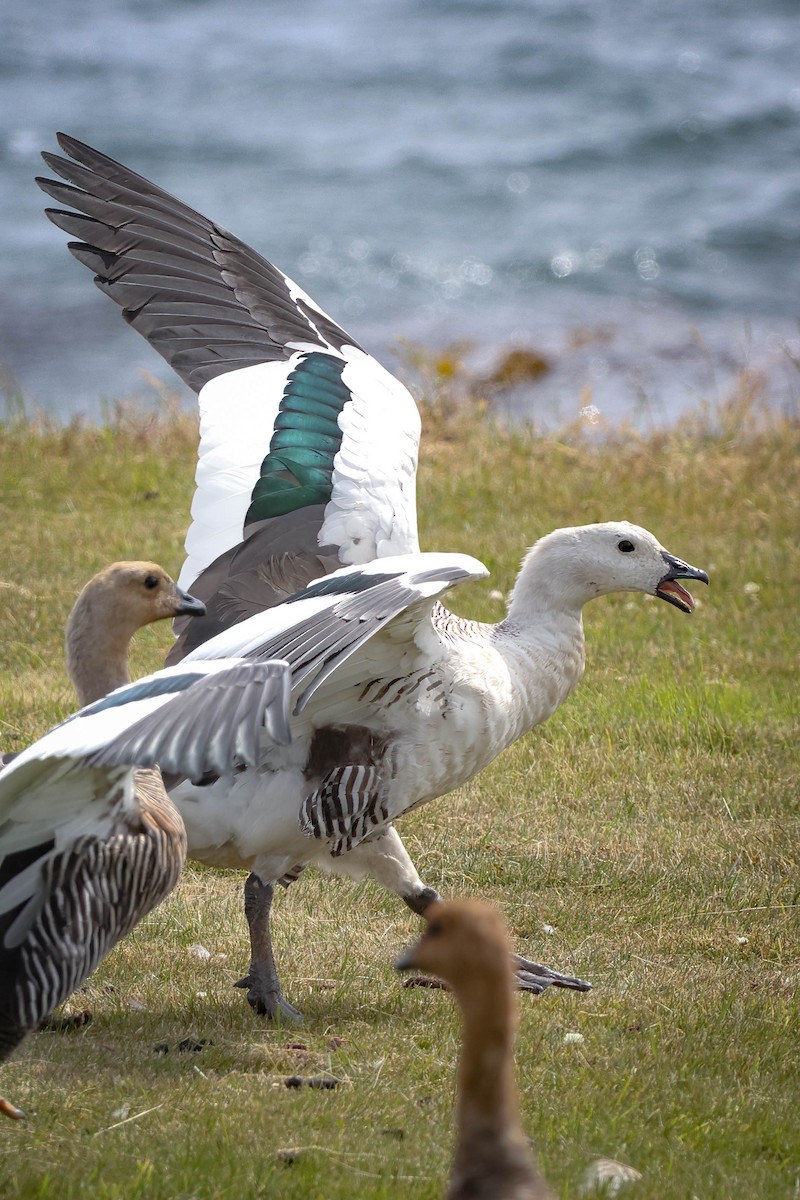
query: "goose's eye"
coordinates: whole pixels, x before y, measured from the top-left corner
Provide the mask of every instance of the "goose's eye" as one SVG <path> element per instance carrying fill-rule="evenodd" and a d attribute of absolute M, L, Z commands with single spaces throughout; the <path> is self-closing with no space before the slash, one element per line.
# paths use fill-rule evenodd
<path fill-rule="evenodd" d="M 627 553 L 633 552 L 635 548 L 634 544 L 628 540 L 623 540 L 618 544 L 618 548 L 620 552 Z"/>
<path fill-rule="evenodd" d="M 152 590 L 158 587 L 159 582 L 158 577 L 150 573 L 144 580 L 144 585 L 147 589 Z"/>

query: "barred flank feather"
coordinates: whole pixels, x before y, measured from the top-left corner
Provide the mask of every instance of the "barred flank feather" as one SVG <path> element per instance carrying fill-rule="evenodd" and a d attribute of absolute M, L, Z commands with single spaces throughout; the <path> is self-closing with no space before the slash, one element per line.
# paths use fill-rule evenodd
<path fill-rule="evenodd" d="M 73 843 L 67 852 L 48 861 L 43 869 L 42 892 L 46 900 L 21 946 L 2 952 L 4 968 L 0 985 L 0 1061 L 7 1057 L 23 1037 L 75 991 L 113 946 L 173 890 L 186 856 L 186 839 L 183 825 L 164 793 L 157 773 L 141 771 L 136 778 L 142 819 L 139 829 L 123 828 L 106 840 L 86 836 Z"/>
<path fill-rule="evenodd" d="M 331 854 L 336 857 L 350 850 L 378 826 L 384 825 L 388 819 L 388 811 L 381 793 L 381 775 L 374 766 L 350 764 L 330 771 L 317 789 L 303 801 L 300 812 L 300 825 L 306 836 L 329 840 Z"/>

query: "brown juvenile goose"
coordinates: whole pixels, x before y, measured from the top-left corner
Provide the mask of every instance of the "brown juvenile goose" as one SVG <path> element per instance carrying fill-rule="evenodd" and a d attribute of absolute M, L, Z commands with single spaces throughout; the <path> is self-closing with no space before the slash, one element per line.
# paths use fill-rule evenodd
<path fill-rule="evenodd" d="M 457 1134 L 452 1174 L 445 1200 L 553 1200 L 554 1195 L 540 1175 L 520 1120 L 514 1074 L 513 1046 L 517 1024 L 516 980 L 512 968 L 509 939 L 503 916 L 491 906 L 477 901 L 436 902 L 427 911 L 428 924 L 421 938 L 396 961 L 398 970 L 414 969 L 440 976 L 454 993 L 463 1019 L 463 1042 L 458 1071 Z"/>
<path fill-rule="evenodd" d="M 37 902 L 52 925 L 47 929 L 41 913 L 26 936 L 8 934 L 18 914 L 13 908 L 0 912 L 0 960 L 3 966 L 3 983 L 0 987 L 0 1061 L 58 1003 L 66 998 L 110 946 L 174 885 L 185 859 L 186 841 L 183 825 L 166 796 L 157 770 L 136 771 L 132 799 L 138 814 L 129 811 L 110 819 L 116 798 L 110 788 L 107 810 L 94 813 L 94 834 L 108 837 L 107 843 L 77 838 L 71 852 L 49 861 L 43 853 L 48 841 L 16 850 L 20 816 L 6 799 L 0 819 L 0 892 L 7 897 L 14 889 L 20 896 L 40 893 Z M 206 606 L 182 590 L 160 566 L 149 561 L 123 561 L 106 566 L 85 585 L 71 611 L 66 628 L 67 669 L 81 705 L 87 705 L 129 682 L 128 653 L 133 633 L 148 623 L 181 615 L 203 615 Z M 93 874 L 112 864 L 135 873 L 146 860 L 153 869 L 156 855 L 161 865 L 150 885 L 133 877 L 128 894 L 130 917 L 120 911 L 112 923 L 106 897 L 105 930 L 92 929 L 92 920 L 97 921 L 103 901 L 90 894 Z M 41 780 L 22 782 L 10 774 L 4 777 L 5 789 L 29 805 Z M 97 771 L 81 780 L 85 791 L 99 800 L 97 785 L 105 782 Z M 73 923 L 94 943 L 81 949 L 71 941 Z M 59 832 L 58 798 L 54 802 L 49 833 Z M 22 1115 L 14 1106 L 0 1097 L 0 1112 L 10 1116 Z M 66 791 L 81 793 L 75 778 L 66 781 Z M 11 753 L 0 762 L 4 768 L 22 756 Z M 41 812 L 38 824 L 47 824 L 47 817 Z M 46 752 L 39 761 L 49 765 Z M 57 895 L 66 885 L 67 895 Z"/>

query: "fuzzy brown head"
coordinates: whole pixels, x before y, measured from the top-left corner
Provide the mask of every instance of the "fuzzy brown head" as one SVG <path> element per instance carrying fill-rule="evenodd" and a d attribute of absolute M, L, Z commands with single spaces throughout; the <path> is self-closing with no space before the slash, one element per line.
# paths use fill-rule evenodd
<path fill-rule="evenodd" d="M 131 639 L 142 626 L 183 613 L 199 615 L 206 611 L 203 604 L 180 589 L 163 569 L 153 562 L 115 562 L 94 576 L 83 588 L 68 618 L 65 643 L 68 672 L 81 705 L 88 704 L 129 681 L 128 654 Z"/>
<path fill-rule="evenodd" d="M 492 906 L 478 901 L 460 900 L 430 904 L 425 914 L 427 925 L 421 937 L 395 963 L 397 970 L 416 970 L 441 977 L 457 994 L 469 988 L 477 978 L 485 981 L 489 979 L 507 980 L 510 987 L 513 982 L 511 951 L 506 923 L 500 912 Z"/>
<path fill-rule="evenodd" d="M 179 614 L 202 615 L 205 611 L 204 604 L 179 588 L 168 574 L 157 564 L 145 561 L 124 561 L 114 563 L 103 569 L 88 582 L 79 599 L 94 609 L 104 608 L 111 620 L 128 629 L 135 629 L 159 620 L 173 618 Z"/>

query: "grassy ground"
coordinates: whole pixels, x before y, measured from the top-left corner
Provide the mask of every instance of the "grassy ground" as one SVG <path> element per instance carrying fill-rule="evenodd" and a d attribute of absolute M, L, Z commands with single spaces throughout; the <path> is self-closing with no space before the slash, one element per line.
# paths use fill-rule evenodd
<path fill-rule="evenodd" d="M 641 596 L 606 597 L 586 610 L 588 669 L 583 685 L 560 711 L 466 788 L 401 822 L 400 829 L 425 879 L 446 893 L 481 894 L 503 906 L 520 949 L 595 981 L 592 994 L 523 998 L 517 1065 L 525 1118 L 547 1176 L 561 1197 L 576 1197 L 588 1162 L 603 1155 L 625 1161 L 643 1173 L 630 1192 L 640 1200 L 668 1197 L 798 1196 L 800 1173 L 798 986 L 800 979 L 796 675 L 800 430 L 789 420 L 758 421 L 745 391 L 723 410 L 662 435 L 566 433 L 560 440 L 502 431 L 473 409 L 464 418 L 442 401 L 428 411 L 419 486 L 423 545 L 477 553 L 493 575 L 456 598 L 461 612 L 496 620 L 526 544 L 554 526 L 623 516 L 650 527 L 671 551 L 709 570 L 713 581 L 692 618 Z M 430 1200 L 441 1195 L 448 1165 L 458 1024 L 443 992 L 401 990 L 389 963 L 418 925 L 400 904 L 371 886 L 306 877 L 279 901 L 274 930 L 288 994 L 307 1014 L 302 1030 L 265 1027 L 231 985 L 247 964 L 238 875 L 191 866 L 177 892 L 106 961 L 73 1006 L 91 1008 L 95 1021 L 74 1035 L 38 1034 L 0 1071 L 0 1089 L 30 1111 L 26 1123 L 0 1125 L 0 1192 L 4 1198 L 135 1200 L 379 1197 Z M 177 573 L 191 494 L 195 446 L 194 422 L 170 412 L 160 420 L 121 415 L 108 429 L 49 429 L 24 420 L 7 424 L 0 442 L 0 747 L 20 747 L 74 707 L 61 652 L 64 621 L 78 588 L 96 568 L 117 557 L 152 557 Z M 157 666 L 169 640 L 169 629 L 153 627 L 138 639 L 134 672 Z M 288 1090 L 285 1078 L 324 1072 L 344 1081 L 335 1091 Z M 185 1037 L 203 1048 L 178 1050 Z"/>

